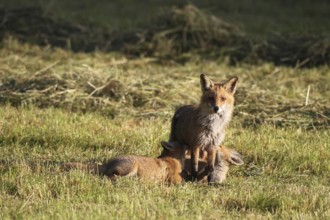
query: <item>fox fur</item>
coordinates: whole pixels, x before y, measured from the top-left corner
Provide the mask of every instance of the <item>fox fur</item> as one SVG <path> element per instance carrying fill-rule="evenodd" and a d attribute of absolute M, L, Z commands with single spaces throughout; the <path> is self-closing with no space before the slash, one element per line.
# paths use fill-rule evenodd
<path fill-rule="evenodd" d="M 61 164 L 63 169 L 69 170 L 74 168 L 91 172 L 91 173 L 108 176 L 111 180 L 115 180 L 119 177 L 137 176 L 141 179 L 146 180 L 160 182 L 165 182 L 173 184 L 178 184 L 182 182 L 183 178 L 181 173 L 186 151 L 185 147 L 178 147 L 176 142 L 166 142 L 161 142 L 163 149 L 162 153 L 158 158 L 154 158 L 143 156 L 128 155 L 124 156 L 119 156 L 109 160 L 108 162 L 102 165 L 84 164 L 79 162 L 75 163 L 70 162 Z"/>
<path fill-rule="evenodd" d="M 191 152 L 191 165 L 193 178 L 197 180 L 198 174 L 198 164 L 200 151 L 206 151 L 208 154 L 207 163 L 211 172 L 214 170 L 216 159 L 217 146 L 220 146 L 224 139 L 225 135 L 225 129 L 231 119 L 234 106 L 234 96 L 238 79 L 237 77 L 233 77 L 224 82 L 219 83 L 215 83 L 202 73 L 200 79 L 202 94 L 199 104 L 183 106 L 176 111 L 172 119 L 169 142 L 177 142 L 181 144 L 180 146 L 186 145 Z"/>
<path fill-rule="evenodd" d="M 211 182 L 216 183 L 221 183 L 226 179 L 229 169 L 230 165 L 235 165 L 239 166 L 244 164 L 244 162 L 241 157 L 241 156 L 236 150 L 228 148 L 222 145 L 223 146 L 218 147 L 216 157 L 217 157 L 214 171 L 211 174 Z M 207 156 L 205 153 L 199 160 L 199 176 L 198 181 L 202 181 L 203 182 L 207 181 L 207 177 L 209 173 L 209 172 L 207 164 Z M 189 173 L 191 169 L 191 160 L 190 156 L 186 156 L 185 162 L 184 165 L 184 169 L 187 174 L 188 179 L 190 177 Z M 221 163 L 217 162 L 221 160 Z M 204 172 L 204 175 L 200 174 Z"/>

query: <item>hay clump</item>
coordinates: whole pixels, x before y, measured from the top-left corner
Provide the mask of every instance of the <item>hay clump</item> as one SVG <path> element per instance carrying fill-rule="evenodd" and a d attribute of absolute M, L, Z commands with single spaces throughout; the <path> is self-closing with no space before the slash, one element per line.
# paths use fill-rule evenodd
<path fill-rule="evenodd" d="M 112 77 L 104 78 L 104 74 L 98 74 L 93 72 L 69 73 L 55 73 L 51 71 L 47 71 L 40 74 L 36 74 L 28 76 L 17 74 L 10 76 L 6 75 L 0 79 L 0 103 L 4 104 L 7 103 L 16 106 L 26 106 L 33 105 L 42 108 L 52 107 L 65 109 L 70 111 L 79 112 L 97 112 L 114 117 L 122 111 L 127 115 L 133 115 L 140 108 L 149 108 L 156 110 L 165 106 L 164 102 L 161 98 L 161 92 L 157 89 L 141 88 L 140 84 L 126 84 L 121 80 Z"/>
<path fill-rule="evenodd" d="M 315 36 L 311 35 L 305 36 L 284 36 L 278 35 L 269 37 L 264 43 L 260 44 L 255 43 L 255 51 L 259 59 L 269 62 L 272 62 L 276 65 L 284 65 L 298 67 L 310 67 L 323 65 L 327 64 L 328 66 L 330 63 L 330 37 Z"/>
<path fill-rule="evenodd" d="M 228 58 L 230 64 L 235 64 L 242 62 L 257 64 L 261 61 L 272 62 L 277 65 L 285 65 L 297 67 L 310 67 L 322 65 L 330 65 L 330 41 L 328 36 L 314 36 L 310 35 L 300 36 L 293 36 L 273 35 L 262 41 L 249 38 L 240 28 L 198 8 L 190 3 L 180 7 L 174 7 L 160 14 L 153 24 L 149 24 L 136 30 L 116 30 L 111 32 L 95 24 L 82 25 L 52 18 L 44 14 L 40 8 L 21 8 L 6 10 L 0 8 L 0 38 L 4 40 L 7 35 L 13 36 L 22 41 L 40 45 L 49 45 L 68 49 L 76 52 L 79 51 L 90 52 L 95 50 L 120 52 L 131 58 L 150 57 L 156 58 L 161 61 L 173 60 L 179 62 L 186 62 L 197 56 L 206 59 L 214 60 Z"/>
<path fill-rule="evenodd" d="M 123 52 L 130 54 L 143 54 L 149 56 L 164 57 L 175 57 L 185 53 L 191 52 L 199 54 L 204 54 L 226 47 L 236 47 L 238 41 L 241 42 L 245 40 L 244 33 L 236 26 L 204 12 L 191 4 L 189 4 L 182 7 L 174 7 L 169 11 L 160 16 L 155 25 L 140 33 L 133 33 L 124 34 L 117 39 L 116 44 L 123 48 Z M 132 39 L 131 43 L 120 42 L 121 39 Z"/>
<path fill-rule="evenodd" d="M 242 125 L 247 127 L 252 126 L 256 127 L 262 124 L 270 124 L 278 127 L 295 126 L 303 127 L 309 129 L 320 128 L 324 128 L 326 129 L 330 127 L 330 108 L 325 104 L 316 102 L 305 106 L 305 104 L 296 99 L 290 99 L 278 94 L 276 95 L 269 91 L 258 88 L 254 88 L 254 92 L 246 88 L 240 88 L 237 95 L 237 104 L 235 108 L 234 114 L 240 117 Z"/>
<path fill-rule="evenodd" d="M 98 48 L 106 48 L 107 40 L 109 37 L 107 32 L 104 28 L 96 27 L 92 25 L 88 26 L 51 18 L 45 14 L 41 8 L 35 7 L 24 7 L 26 8 L 4 9 L 0 9 L 0 20 L 2 21 L 0 27 L 0 38 L 3 39 L 8 35 L 14 36 L 22 41 L 44 46 L 47 45 L 51 45 L 56 47 L 65 48 L 75 51 L 80 51 L 91 52 Z"/>

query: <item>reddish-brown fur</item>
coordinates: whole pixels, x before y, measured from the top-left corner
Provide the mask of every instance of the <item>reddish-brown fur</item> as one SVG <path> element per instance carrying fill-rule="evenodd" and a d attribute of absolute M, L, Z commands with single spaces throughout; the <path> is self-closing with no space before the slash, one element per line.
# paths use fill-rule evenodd
<path fill-rule="evenodd" d="M 181 144 L 181 146 L 186 145 L 191 151 L 191 158 L 192 174 L 196 180 L 197 179 L 198 173 L 198 165 L 200 150 L 204 150 L 208 152 L 208 158 L 207 158 L 209 169 L 214 170 L 216 159 L 216 149 L 222 142 L 224 138 L 224 132 L 225 128 L 231 119 L 234 105 L 234 95 L 238 78 L 237 77 L 233 77 L 222 83 L 215 83 L 202 73 L 200 77 L 201 82 L 202 94 L 200 104 L 184 106 L 178 109 L 175 113 L 172 119 L 171 132 L 169 140 L 171 142 L 177 142 Z"/>
<path fill-rule="evenodd" d="M 181 175 L 182 169 L 182 165 L 184 161 L 186 151 L 185 147 L 180 147 L 176 146 L 176 143 L 166 142 L 162 142 L 163 150 L 162 155 L 158 158 L 152 158 L 144 156 L 137 156 L 133 155 L 121 156 L 111 159 L 106 163 L 102 165 L 97 165 L 77 163 L 63 163 L 62 166 L 66 170 L 75 168 L 92 172 L 93 173 L 108 176 L 112 181 L 119 177 L 130 176 L 136 176 L 144 180 L 148 180 L 160 182 L 166 182 L 176 184 L 183 182 L 183 178 Z"/>

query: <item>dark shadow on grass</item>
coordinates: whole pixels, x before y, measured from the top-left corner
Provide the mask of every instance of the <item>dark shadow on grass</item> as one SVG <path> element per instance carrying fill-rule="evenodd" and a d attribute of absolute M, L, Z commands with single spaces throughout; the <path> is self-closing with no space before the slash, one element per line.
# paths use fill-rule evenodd
<path fill-rule="evenodd" d="M 227 209 L 233 211 L 238 211 L 257 210 L 265 213 L 268 212 L 274 214 L 281 209 L 281 199 L 276 197 L 263 195 L 260 194 L 246 201 L 244 201 L 237 199 L 231 198 L 233 199 L 228 199 L 225 203 L 226 210 Z"/>

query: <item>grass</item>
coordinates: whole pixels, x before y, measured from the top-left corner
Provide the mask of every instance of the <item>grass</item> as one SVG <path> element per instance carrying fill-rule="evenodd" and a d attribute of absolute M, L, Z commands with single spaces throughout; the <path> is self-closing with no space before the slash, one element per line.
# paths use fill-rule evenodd
<path fill-rule="evenodd" d="M 329 150 L 330 142 L 330 70 L 328 66 L 306 69 L 275 66 L 269 63 L 261 63 L 257 66 L 245 64 L 229 66 L 225 57 L 215 61 L 206 61 L 197 57 L 183 65 L 169 62 L 159 63 L 149 58 L 129 60 L 121 54 L 96 52 L 90 53 L 74 53 L 60 49 L 23 44 L 12 38 L 6 38 L 0 46 L 0 219 L 205 219 L 330 219 L 330 154 Z M 168 138 L 171 118 L 176 107 L 184 104 L 197 103 L 200 96 L 199 75 L 203 71 L 213 79 L 221 80 L 236 74 L 239 80 L 234 117 L 228 129 L 224 145 L 235 149 L 242 154 L 245 164 L 240 167 L 231 167 L 227 181 L 220 185 L 210 185 L 190 183 L 174 186 L 142 182 L 129 178 L 124 178 L 112 184 L 108 179 L 75 170 L 63 173 L 56 164 L 63 161 L 102 162 L 117 155 L 132 154 L 156 157 L 161 153 L 160 141 Z M 325 34 L 330 30 L 328 21 L 324 17 L 330 5 L 318 0 L 313 5 L 301 0 L 299 5 L 272 1 L 268 5 L 261 1 L 243 1 L 239 4 L 229 1 L 219 1 L 195 2 L 198 6 L 242 27 L 248 34 L 259 37 L 275 33 L 311 32 Z M 161 3 L 153 1 L 146 5 L 144 13 L 140 13 L 137 1 L 113 1 L 95 5 L 83 0 L 79 10 L 74 2 L 55 1 L 51 2 L 37 1 L 43 8 L 61 18 L 87 23 L 91 21 L 110 29 L 133 28 L 150 22 L 156 14 L 155 9 Z M 0 3 L 12 7 L 37 4 L 21 0 Z M 168 0 L 160 9 L 168 7 L 173 4 Z M 108 13 L 112 18 L 108 23 Z"/>
<path fill-rule="evenodd" d="M 329 67 L 306 69 L 279 67 L 264 63 L 259 66 L 242 65 L 228 66 L 223 62 L 205 62 L 198 59 L 185 65 L 151 63 L 145 59 L 121 62 L 124 58 L 121 54 L 105 54 L 98 52 L 87 54 L 82 53 L 74 54 L 64 50 L 38 47 L 20 43 L 12 39 L 8 39 L 2 43 L 0 53 L 1 61 L 0 70 L 2 104 L 0 108 L 0 147 L 1 151 L 0 180 L 0 219 L 7 219 L 82 219 L 129 218 L 176 219 L 261 218 L 326 219 L 330 217 L 329 183 L 330 179 L 329 146 L 330 141 L 329 122 Z M 160 184 L 138 182 L 134 179 L 123 179 L 115 183 L 103 178 L 79 171 L 61 172 L 52 162 L 70 161 L 101 162 L 116 155 L 135 154 L 156 157 L 160 152 L 160 141 L 168 139 L 170 122 L 175 106 L 198 102 L 200 91 L 198 79 L 200 71 L 208 72 L 211 78 L 221 80 L 231 75 L 236 75 L 240 78 L 234 119 L 228 129 L 225 145 L 235 149 L 243 155 L 245 166 L 232 168 L 225 184 L 212 186 L 189 183 L 178 186 L 167 186 Z M 113 94 L 103 91 L 95 96 L 89 96 L 96 89 L 90 87 L 89 82 L 97 88 L 104 86 L 110 80 L 117 80 L 121 86 L 112 88 Z M 305 105 L 308 84 L 310 88 L 309 104 Z M 5 98 L 9 94 L 14 94 L 13 98 Z M 93 105 L 85 100 L 92 100 Z M 279 118 L 283 123 L 276 123 Z"/>
<path fill-rule="evenodd" d="M 139 125 L 132 126 L 134 119 L 111 119 L 92 113 L 76 114 L 57 109 L 15 108 L 7 106 L 1 108 L 1 159 L 8 162 L 1 166 L 1 219 L 12 218 L 38 219 L 49 218 L 91 219 L 116 218 L 188 218 L 193 217 L 209 219 L 222 217 L 267 218 L 273 217 L 286 218 L 290 217 L 329 218 L 329 173 L 330 165 L 327 159 L 330 155 L 328 150 L 330 139 L 328 130 L 307 131 L 297 128 L 280 129 L 265 125 L 257 129 L 235 126 L 229 127 L 226 145 L 234 148 L 241 152 L 246 163 L 243 167 L 231 169 L 230 176 L 224 185 L 215 186 L 188 183 L 181 186 L 168 186 L 150 183 L 142 183 L 132 179 L 123 179 L 115 184 L 106 179 L 79 171 L 63 172 L 51 166 L 32 168 L 28 165 L 32 162 L 58 161 L 91 161 L 102 162 L 103 159 L 122 154 L 141 154 L 153 156 L 159 155 L 160 149 L 159 142 L 167 138 L 169 130 L 169 119 L 139 120 Z"/>

